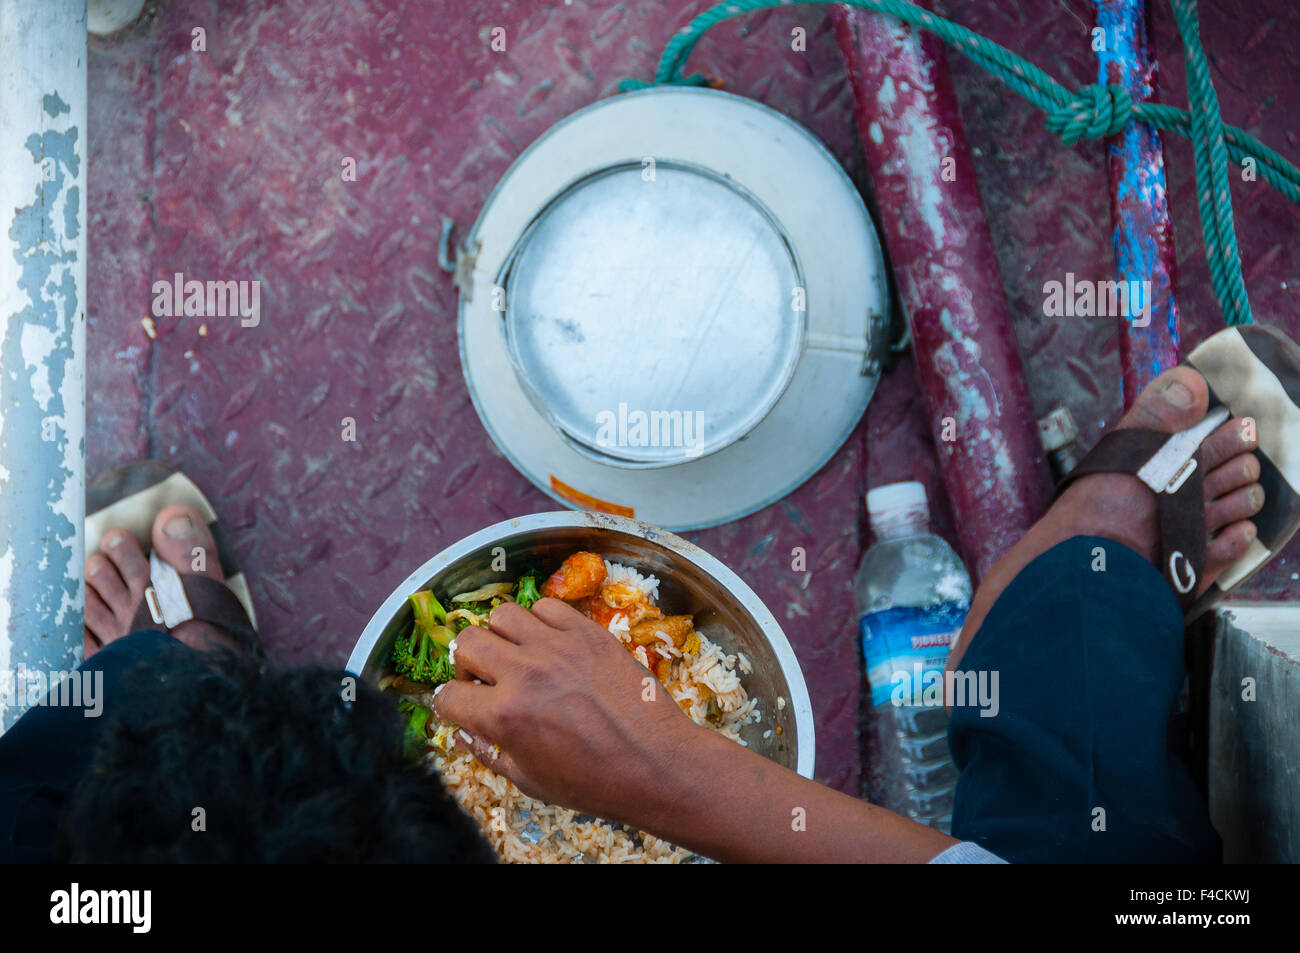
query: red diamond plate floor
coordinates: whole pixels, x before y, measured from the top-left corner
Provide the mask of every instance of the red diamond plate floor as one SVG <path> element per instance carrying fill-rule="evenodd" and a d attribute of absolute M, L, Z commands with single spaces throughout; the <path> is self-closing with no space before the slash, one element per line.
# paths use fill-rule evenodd
<path fill-rule="evenodd" d="M 276 661 L 342 663 L 372 610 L 414 566 L 459 537 L 504 517 L 555 508 L 495 451 L 470 406 L 456 355 L 455 289 L 436 263 L 441 215 L 466 228 L 511 160 L 552 122 L 615 90 L 622 76 L 648 77 L 667 38 L 709 3 L 678 0 L 491 2 L 170 0 L 125 34 L 91 43 L 89 472 L 146 455 L 183 467 L 212 496 L 251 580 L 269 651 Z M 862 427 L 816 477 L 789 498 L 733 525 L 689 535 L 744 576 L 785 624 L 808 678 L 817 717 L 819 779 L 856 794 L 858 674 L 849 582 L 865 537 L 860 497 L 868 484 L 916 476 L 930 484 L 938 528 L 951 536 L 909 359 L 885 378 Z M 952 59 L 1038 411 L 1068 402 L 1089 445 L 1119 412 L 1118 367 L 1111 330 L 1041 318 L 1041 283 L 1068 270 L 1106 276 L 1112 263 L 1102 145 L 1065 149 L 1027 106 L 956 56 Z M 693 65 L 810 126 L 867 192 L 844 75 L 824 8 L 804 7 L 758 14 L 719 26 L 701 43 Z M 1293 82 L 1300 11 L 1287 3 L 1205 2 L 1201 17 L 1226 117 L 1294 158 L 1300 101 Z M 939 9 L 1077 85 L 1093 81 L 1088 2 L 1026 7 L 980 0 Z M 1300 213 L 1258 182 L 1237 187 L 1239 232 L 1250 292 L 1260 318 L 1300 331 L 1292 314 L 1300 268 L 1294 248 Z M 262 323 L 243 329 L 237 319 L 159 319 L 154 340 L 145 333 L 153 282 L 179 271 L 199 278 L 260 280 Z M 1196 223 L 1190 147 L 1176 141 L 1168 152 L 1186 340 L 1191 344 L 1218 325 Z M 1175 29 L 1160 4 L 1157 23 L 1167 101 L 1181 102 L 1182 76 Z M 1255 586 L 1262 596 L 1292 595 L 1291 557 Z M 809 552 L 809 573 L 791 572 L 790 551 L 800 545 Z M 807 53 L 790 51 L 790 29 L 808 29 Z M 495 26 L 506 27 L 507 52 L 488 50 Z M 357 181 L 341 180 L 343 157 L 356 158 Z M 356 419 L 357 442 L 340 439 L 345 416 Z M 206 30 L 206 53 L 190 49 L 196 27 Z"/>

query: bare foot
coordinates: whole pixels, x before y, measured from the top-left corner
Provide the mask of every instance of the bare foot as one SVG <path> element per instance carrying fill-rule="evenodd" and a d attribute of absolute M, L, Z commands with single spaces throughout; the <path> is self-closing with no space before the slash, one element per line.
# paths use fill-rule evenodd
<path fill-rule="evenodd" d="M 1033 559 L 1067 539 L 1081 535 L 1099 536 L 1120 542 L 1154 563 L 1158 557 L 1158 525 L 1155 494 L 1136 477 L 1123 474 L 1092 474 L 1077 479 L 1013 548 L 998 562 L 980 584 L 962 630 L 950 653 L 949 668 L 954 668 L 995 601 L 1013 578 Z M 1253 432 L 1239 417 L 1225 422 L 1201 445 L 1207 535 L 1206 564 L 1197 593 L 1203 593 L 1224 570 L 1244 554 L 1257 530 L 1250 520 L 1263 507 L 1264 491 L 1258 482 L 1260 465 L 1251 452 L 1257 445 Z M 1146 387 L 1117 427 L 1137 427 L 1173 433 L 1198 423 L 1206 414 L 1209 396 L 1204 378 L 1190 367 L 1177 367 L 1164 372 Z"/>
<path fill-rule="evenodd" d="M 134 620 L 150 581 L 150 564 L 134 536 L 127 530 L 115 529 L 104 533 L 99 550 L 88 558 L 85 567 L 87 587 L 86 595 L 85 657 L 89 658 L 102 647 L 131 633 Z M 162 560 L 182 574 L 204 575 L 217 581 L 225 581 L 215 543 L 210 531 L 197 512 L 182 504 L 173 504 L 160 511 L 152 526 L 152 546 Z M 222 629 L 207 622 L 189 621 L 175 627 L 171 632 L 178 640 L 201 651 L 222 647 L 240 650 L 239 643 Z M 195 548 L 203 550 L 203 561 L 196 560 Z"/>

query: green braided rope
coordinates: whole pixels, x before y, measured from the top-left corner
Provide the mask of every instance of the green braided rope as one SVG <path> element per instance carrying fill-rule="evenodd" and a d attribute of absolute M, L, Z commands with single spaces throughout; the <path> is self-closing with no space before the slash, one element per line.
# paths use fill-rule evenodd
<path fill-rule="evenodd" d="M 905 0 L 793 0 L 801 3 L 840 3 L 896 18 L 913 27 L 931 32 L 1046 113 L 1045 125 L 1069 146 L 1083 139 L 1101 139 L 1117 134 L 1132 120 L 1190 137 L 1193 142 L 1201 223 L 1213 287 L 1229 325 L 1252 322 L 1236 241 L 1228 174 L 1228 159 L 1239 166 L 1248 158 L 1254 159 L 1261 177 L 1290 200 L 1300 205 L 1300 169 L 1241 129 L 1224 124 L 1200 39 L 1196 0 L 1170 0 L 1186 51 L 1190 112 L 1163 104 L 1134 102 L 1124 86 L 1093 84 L 1073 92 L 1042 70 L 997 43 Z M 731 0 L 699 14 L 667 43 L 653 84 L 627 79 L 621 87 L 631 89 L 660 84 L 705 85 L 708 80 L 700 74 L 682 74 L 695 45 L 709 28 L 731 17 L 748 12 L 792 5 L 790 0 Z"/>
<path fill-rule="evenodd" d="M 1197 196 L 1212 282 L 1229 325 L 1250 323 L 1252 319 L 1243 278 L 1233 222 L 1232 202 L 1228 182 L 1226 149 L 1218 103 L 1199 36 L 1200 32 L 1195 0 L 1170 0 L 1186 52 L 1186 70 L 1190 104 L 1197 107 L 1191 114 L 1191 131 L 1197 176 Z"/>

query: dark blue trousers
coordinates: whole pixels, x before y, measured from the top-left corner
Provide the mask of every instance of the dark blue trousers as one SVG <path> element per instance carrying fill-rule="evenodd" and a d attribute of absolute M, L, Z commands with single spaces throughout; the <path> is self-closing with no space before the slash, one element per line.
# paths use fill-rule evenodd
<path fill-rule="evenodd" d="M 102 730 L 124 699 L 124 678 L 147 659 L 158 659 L 172 651 L 193 651 L 160 631 L 142 631 L 111 643 L 82 664 L 79 671 L 103 671 L 102 708 L 97 717 L 86 717 L 83 707 L 31 707 L 0 739 L 0 863 L 52 861 L 60 813 L 91 761 Z"/>
<path fill-rule="evenodd" d="M 1167 582 L 1153 566 L 1120 543 L 1096 537 L 1074 537 L 1042 555 L 1019 573 L 995 603 L 959 664 L 963 672 L 998 672 L 999 710 L 995 717 L 981 717 L 976 706 L 954 707 L 949 724 L 949 744 L 959 772 L 952 835 L 974 841 L 1011 862 L 1220 862 L 1223 848 L 1190 773 L 1170 748 L 1167 734 L 1184 675 L 1184 626 L 1179 606 Z"/>

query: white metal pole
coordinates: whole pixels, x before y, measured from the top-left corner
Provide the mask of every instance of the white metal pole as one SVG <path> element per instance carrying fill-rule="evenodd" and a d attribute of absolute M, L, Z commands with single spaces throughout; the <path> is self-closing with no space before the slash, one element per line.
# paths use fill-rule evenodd
<path fill-rule="evenodd" d="M 0 318 L 4 319 L 0 341 L 0 704 L 0 731 L 10 726 L 21 713 L 26 691 L 15 691 L 27 672 L 63 671 L 74 667 L 80 657 L 84 611 L 83 563 L 85 387 L 87 29 L 85 0 L 1 0 L 0 5 Z"/>

